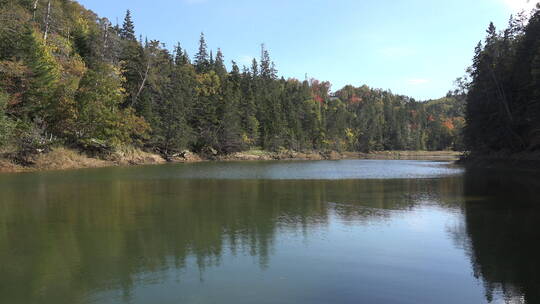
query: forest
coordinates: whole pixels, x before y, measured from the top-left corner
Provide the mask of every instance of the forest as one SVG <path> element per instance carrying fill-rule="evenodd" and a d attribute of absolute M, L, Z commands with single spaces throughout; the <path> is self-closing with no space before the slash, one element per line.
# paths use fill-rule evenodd
<path fill-rule="evenodd" d="M 349 86 L 333 91 L 329 82 L 312 79 L 299 80 L 280 76 L 266 46 L 261 44 L 261 56 L 249 66 L 240 66 L 233 61 L 228 64 L 221 49 L 210 50 L 202 33 L 198 49 L 192 57 L 180 44 L 169 47 L 159 41 L 136 36 L 134 20 L 128 10 L 121 25 L 99 17 L 76 2 L 68 0 L 0 0 L 0 152 L 21 155 L 49 149 L 53 146 L 65 146 L 89 153 L 126 146 L 158 152 L 165 155 L 185 150 L 198 152 L 210 149 L 223 154 L 257 148 L 271 151 L 288 150 L 376 151 L 383 150 L 463 150 L 462 130 L 465 126 L 465 92 L 457 90 L 440 99 L 423 101 L 366 86 Z M 494 35 L 483 54 L 490 51 L 494 44 L 498 46 L 508 42 L 516 54 L 534 42 L 526 41 L 517 46 L 519 33 L 511 33 L 511 40 Z M 523 144 L 516 135 L 505 128 L 505 133 L 515 145 Z M 469 95 L 479 97 L 487 88 L 473 86 Z M 512 122 L 503 110 L 495 119 Z M 470 124 L 468 141 L 475 141 Z M 513 110 L 532 115 L 525 107 Z M 506 75 L 505 69 L 496 75 Z M 532 89 L 529 94 L 539 94 Z"/>
<path fill-rule="evenodd" d="M 534 153 L 540 151 L 540 12 L 538 8 L 529 16 L 525 12 L 510 19 L 508 27 L 502 31 L 497 31 L 493 23 L 489 25 L 485 41 L 479 42 L 475 50 L 473 64 L 469 71 L 467 79 L 463 82 L 464 88 L 467 92 L 466 115 L 466 125 L 464 129 L 464 140 L 467 148 L 473 156 L 492 154 L 498 154 L 506 156 L 522 153 Z"/>

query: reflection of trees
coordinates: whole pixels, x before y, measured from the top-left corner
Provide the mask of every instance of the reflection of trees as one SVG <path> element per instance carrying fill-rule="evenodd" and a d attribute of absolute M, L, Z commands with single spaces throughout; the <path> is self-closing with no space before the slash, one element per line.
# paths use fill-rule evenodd
<path fill-rule="evenodd" d="M 235 180 L 163 180 L 88 178 L 83 182 L 69 181 L 69 178 L 41 179 L 28 176 L 18 178 L 12 183 L 0 183 L 0 293 L 0 300 L 4 298 L 16 303 L 31 303 L 43 298 L 52 303 L 80 303 L 90 292 L 123 289 L 127 295 L 141 273 L 157 273 L 170 268 L 183 269 L 189 259 L 194 258 L 202 272 L 209 265 L 219 265 L 224 252 L 248 254 L 258 257 L 261 267 L 267 267 L 278 231 L 309 231 L 306 227 L 327 225 L 331 212 L 344 219 L 371 220 L 390 215 L 376 210 L 412 208 L 417 202 L 433 195 L 449 196 L 459 183 L 459 179 L 426 180 L 306 181 Z"/>
<path fill-rule="evenodd" d="M 470 241 L 470 252 L 475 274 L 483 279 L 486 286 L 486 295 L 489 302 L 493 299 L 495 293 L 502 293 L 508 302 L 518 303 L 520 298 L 524 297 L 527 303 L 540 303 L 540 265 L 539 261 L 540 253 L 540 206 L 538 199 L 538 189 L 540 189 L 540 179 L 536 176 L 528 176 L 524 173 L 512 174 L 507 172 L 477 171 L 469 170 L 465 177 L 465 190 L 467 202 L 464 207 L 466 231 Z"/>

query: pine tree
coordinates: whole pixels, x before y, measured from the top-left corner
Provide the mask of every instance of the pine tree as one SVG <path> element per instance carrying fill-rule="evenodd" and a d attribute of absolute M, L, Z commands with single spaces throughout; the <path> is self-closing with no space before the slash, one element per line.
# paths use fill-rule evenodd
<path fill-rule="evenodd" d="M 148 46 L 144 48 L 140 43 L 135 40 L 123 40 L 119 58 L 123 77 L 125 78 L 124 87 L 127 94 L 127 97 L 124 103 L 123 103 L 125 107 L 130 106 L 135 106 L 138 102 L 139 98 L 143 92 L 148 76 L 149 69 L 151 64 L 149 54 L 150 50 Z"/>
<path fill-rule="evenodd" d="M 187 53 L 181 47 L 180 43 L 179 42 L 175 48 L 175 57 L 174 61 L 176 65 L 180 66 L 181 65 L 185 65 L 189 63 L 189 59 Z"/>
<path fill-rule="evenodd" d="M 208 52 L 208 48 L 205 39 L 204 33 L 201 33 L 199 43 L 199 48 L 197 53 L 195 56 L 195 60 L 194 62 L 197 73 L 205 73 L 209 71 L 210 67 L 209 57 Z"/>
<path fill-rule="evenodd" d="M 215 60 L 213 64 L 213 70 L 223 79 L 227 75 L 227 71 L 224 62 L 224 57 L 222 52 L 221 49 L 218 48 L 218 49 Z"/>
<path fill-rule="evenodd" d="M 177 44 L 174 49 L 174 61 L 176 65 L 181 65 L 183 60 L 182 59 L 183 55 L 183 51 L 180 44 L 181 43 L 177 43 Z"/>
<path fill-rule="evenodd" d="M 191 61 L 188 53 L 185 49 L 184 51 L 183 60 L 184 60 L 186 64 L 191 64 Z"/>
<path fill-rule="evenodd" d="M 255 79 L 259 77 L 259 73 L 257 60 L 254 58 L 253 57 L 251 68 L 251 75 L 253 79 Z"/>
<path fill-rule="evenodd" d="M 95 139 L 110 144 L 134 144 L 162 150 L 165 154 L 187 148 L 198 150 L 216 149 L 224 153 L 257 146 L 267 149 L 356 149 L 369 150 L 406 148 L 413 149 L 446 147 L 458 137 L 451 129 L 459 124 L 458 116 L 440 108 L 451 105 L 453 101 L 421 104 L 409 98 L 365 86 L 358 88 L 348 86 L 331 96 L 324 82 L 278 79 L 276 69 L 265 46 L 261 45 L 261 55 L 240 73 L 238 65 L 233 62 L 231 72 L 227 71 L 222 51 L 210 52 L 202 33 L 193 66 L 186 51 L 178 43 L 172 55 L 160 42 L 142 37 L 136 39 L 131 12 L 127 11 L 123 24 L 114 26 L 76 4 L 58 0 L 51 0 L 51 11 L 44 5 L 37 12 L 33 10 L 33 0 L 5 1 L 0 11 L 0 54 L 0 93 L 2 103 L 0 117 L 0 137 L 5 138 L 7 122 L 18 121 L 15 133 L 24 135 L 35 129 L 39 140 L 51 133 L 67 144 L 76 144 L 80 147 Z M 485 46 L 479 46 L 472 71 L 473 81 L 468 87 L 468 136 L 479 140 L 480 145 L 495 149 L 510 147 L 536 147 L 534 138 L 540 129 L 538 105 L 540 71 L 539 38 L 539 18 L 537 13 L 525 27 L 519 18 L 510 20 L 510 27 L 501 36 L 491 24 Z M 502 101 L 507 101 L 512 119 L 508 115 Z M 523 138 L 523 144 L 516 144 L 515 138 Z"/>
<path fill-rule="evenodd" d="M 213 52 L 214 51 L 210 50 L 209 61 L 209 68 L 212 69 L 214 68 L 214 63 L 215 63 L 214 59 Z"/>
<path fill-rule="evenodd" d="M 258 142 L 259 136 L 259 123 L 256 117 L 257 109 L 255 102 L 255 93 L 254 82 L 248 68 L 244 67 L 244 70 L 241 76 L 240 88 L 242 93 L 242 97 L 240 101 L 240 116 L 241 126 L 244 133 L 243 139 L 247 144 L 254 145 Z M 232 76 L 238 68 L 234 62 L 233 64 L 233 69 Z"/>
<path fill-rule="evenodd" d="M 120 37 L 124 40 L 136 41 L 135 31 L 135 27 L 133 22 L 132 19 L 130 10 L 127 10 L 126 13 L 124 20 L 123 25 L 120 31 Z"/>
<path fill-rule="evenodd" d="M 174 66 L 170 65 L 170 74 L 166 76 L 169 80 L 168 86 L 162 90 L 162 97 L 157 105 L 157 111 L 159 115 L 159 125 L 155 129 L 158 134 L 159 141 L 159 146 L 163 149 L 166 155 L 170 155 L 174 151 L 178 151 L 189 147 L 189 144 L 193 137 L 192 130 L 188 123 L 191 109 L 194 97 L 192 88 L 194 85 L 194 75 L 192 67 L 184 64 Z"/>
<path fill-rule="evenodd" d="M 209 148 L 215 148 L 218 146 L 219 138 L 219 129 L 220 121 L 218 109 L 218 106 L 220 102 L 222 89 L 222 82 L 218 75 L 213 71 L 209 71 L 208 73 L 198 74 L 196 77 L 196 99 L 194 103 L 193 112 L 190 123 L 197 137 L 196 141 L 194 143 L 194 148 L 198 151 Z"/>
<path fill-rule="evenodd" d="M 222 94 L 223 98 L 220 104 L 218 111 L 221 118 L 220 120 L 219 133 L 219 150 L 224 153 L 228 153 L 240 151 L 247 147 L 247 144 L 244 139 L 240 121 L 240 108 L 239 108 L 242 95 L 239 70 L 235 63 L 233 61 L 233 68 L 228 78 L 225 78 L 224 85 L 222 89 Z M 226 72 L 222 62 L 218 65 L 218 60 L 223 57 L 220 50 L 216 57 L 216 72 Z M 221 76 L 223 80 L 225 76 Z"/>
<path fill-rule="evenodd" d="M 261 77 L 265 79 L 275 79 L 276 77 L 276 72 L 274 64 L 271 61 L 269 53 L 266 49 L 264 44 L 262 44 L 261 47 L 261 54 L 260 71 Z"/>

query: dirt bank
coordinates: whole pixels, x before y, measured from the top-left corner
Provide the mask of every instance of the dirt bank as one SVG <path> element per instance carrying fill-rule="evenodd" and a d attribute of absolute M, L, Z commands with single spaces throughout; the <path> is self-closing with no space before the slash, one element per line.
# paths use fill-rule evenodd
<path fill-rule="evenodd" d="M 456 161 L 461 157 L 462 153 L 455 151 L 377 151 L 379 152 L 363 153 L 357 153 L 357 158 L 372 159 L 393 159 L 397 160 L 401 159 L 406 160 L 439 160 Z"/>

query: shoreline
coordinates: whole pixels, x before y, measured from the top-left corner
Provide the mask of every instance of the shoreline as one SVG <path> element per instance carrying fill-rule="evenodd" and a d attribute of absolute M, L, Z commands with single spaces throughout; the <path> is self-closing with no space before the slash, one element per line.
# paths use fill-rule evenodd
<path fill-rule="evenodd" d="M 0 157 L 0 174 L 16 173 L 72 170 L 90 168 L 97 168 L 142 165 L 152 165 L 170 163 L 224 162 L 241 161 L 298 161 L 364 159 L 387 160 L 427 160 L 458 161 L 462 153 L 453 151 L 380 151 L 368 153 L 353 152 L 320 151 L 300 152 L 292 151 L 274 152 L 259 150 L 252 150 L 223 155 L 217 155 L 205 156 L 188 151 L 186 151 L 167 160 L 159 154 L 142 151 L 138 149 L 128 149 L 117 152 L 105 159 L 90 157 L 78 151 L 61 147 L 52 149 L 50 152 L 34 156 L 30 165 L 25 166 L 14 162 L 7 158 Z"/>
<path fill-rule="evenodd" d="M 540 153 L 536 152 L 522 152 L 518 153 L 494 152 L 495 153 L 477 154 L 473 154 L 463 155 L 456 163 L 472 168 L 485 169 L 516 169 L 522 171 L 527 171 L 536 172 L 540 171 Z"/>

